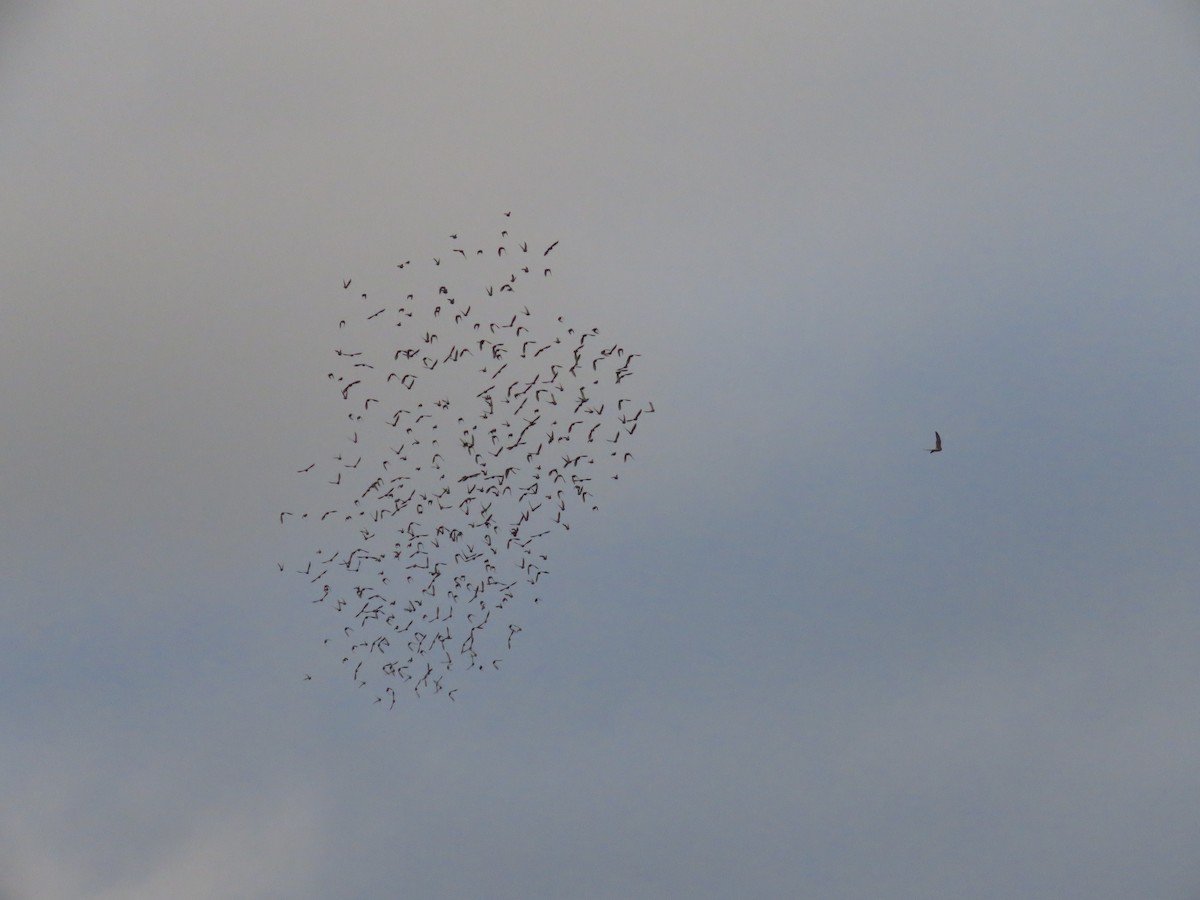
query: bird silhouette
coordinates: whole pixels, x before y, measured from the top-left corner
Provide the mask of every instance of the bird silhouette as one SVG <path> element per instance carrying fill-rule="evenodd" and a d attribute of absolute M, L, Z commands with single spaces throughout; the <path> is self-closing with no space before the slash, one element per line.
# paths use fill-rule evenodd
<path fill-rule="evenodd" d="M 488 239 L 455 232 L 440 253 L 401 262 L 398 320 L 382 316 L 398 307 L 340 308 L 338 328 L 356 342 L 353 348 L 338 347 L 328 376 L 349 406 L 353 428 L 335 434 L 334 463 L 321 466 L 326 484 L 304 483 L 320 493 L 311 515 L 295 507 L 294 527 L 311 529 L 321 547 L 293 568 L 307 574 L 306 599 L 338 618 L 328 642 L 347 664 L 357 687 L 376 682 L 369 694 L 378 702 L 406 686 L 417 696 L 455 697 L 467 672 L 503 672 L 501 654 L 512 650 L 522 611 L 540 603 L 549 577 L 545 539 L 554 532 L 570 530 L 575 516 L 597 509 L 604 485 L 618 478 L 616 469 L 635 460 L 631 451 L 600 452 L 603 442 L 635 444 L 643 432 L 636 425 L 655 409 L 623 385 L 637 356 L 609 338 L 606 349 L 593 348 L 599 330 L 571 327 L 545 300 L 545 287 L 524 279 L 531 267 L 505 264 L 508 245 L 527 253 L 532 242 L 503 229 L 496 254 L 466 253 L 462 246 L 489 246 Z M 344 442 L 355 444 L 355 462 L 344 459 Z M 544 257 L 559 244 L 546 241 Z"/>
<path fill-rule="evenodd" d="M 939 433 L 935 431 L 935 447 L 928 450 L 929 453 L 934 453 L 943 451 L 942 441 L 941 437 Z"/>

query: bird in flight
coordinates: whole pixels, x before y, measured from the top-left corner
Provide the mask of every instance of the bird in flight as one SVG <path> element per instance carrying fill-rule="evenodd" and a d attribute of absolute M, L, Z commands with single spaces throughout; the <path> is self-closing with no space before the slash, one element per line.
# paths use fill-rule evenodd
<path fill-rule="evenodd" d="M 393 288 L 403 307 L 384 300 L 386 309 L 370 310 L 367 292 L 336 321 L 339 336 L 353 333 L 356 347 L 334 345 L 335 369 L 323 371 L 335 397 L 341 393 L 352 434 L 340 429 L 311 489 L 327 499 L 307 512 L 277 511 L 282 530 L 311 525 L 335 551 L 319 549 L 278 570 L 305 577 L 306 600 L 342 615 L 324 643 L 337 644 L 358 688 L 383 675 L 391 680 L 371 692 L 394 707 L 405 683 L 418 697 L 433 693 L 457 700 L 456 671 L 503 670 L 521 626 L 514 608 L 536 596 L 548 571 L 543 537 L 572 527 L 574 515 L 598 509 L 599 489 L 620 465 L 634 465 L 632 446 L 654 406 L 626 390 L 635 357 L 616 342 L 601 350 L 598 329 L 576 329 L 552 309 L 540 310 L 524 276 L 536 271 L 536 246 L 543 246 L 543 279 L 553 274 L 546 260 L 560 242 L 531 242 L 498 228 L 500 241 L 478 242 L 450 233 L 450 257 L 421 256 L 395 265 L 416 280 Z M 312 461 L 295 473 L 312 474 L 318 467 Z M 511 266 L 504 262 L 509 242 L 515 247 Z M 623 445 L 603 454 L 604 441 Z M 349 464 L 346 443 L 351 443 L 356 460 Z M 346 298 L 352 282 L 341 277 Z M 300 668 L 303 681 L 318 679 Z"/>
<path fill-rule="evenodd" d="M 930 453 L 941 452 L 943 449 L 942 444 L 942 440 L 939 433 L 935 431 L 935 447 L 929 450 Z"/>

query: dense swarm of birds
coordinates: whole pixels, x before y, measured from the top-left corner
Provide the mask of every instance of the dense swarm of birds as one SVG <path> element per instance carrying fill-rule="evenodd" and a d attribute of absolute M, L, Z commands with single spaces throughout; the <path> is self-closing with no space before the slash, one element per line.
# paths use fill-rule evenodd
<path fill-rule="evenodd" d="M 498 671 L 521 631 L 520 618 L 538 603 L 548 575 L 547 535 L 569 530 L 572 516 L 595 509 L 605 485 L 632 456 L 633 437 L 655 406 L 630 390 L 636 353 L 601 337 L 599 330 L 571 327 L 548 303 L 551 255 L 558 242 L 535 246 L 509 235 L 509 212 L 495 236 L 472 245 L 451 234 L 449 250 L 424 261 L 397 263 L 401 285 L 387 288 L 399 301 L 384 302 L 344 278 L 332 367 L 324 379 L 342 406 L 344 431 L 331 455 L 300 467 L 306 494 L 323 496 L 312 509 L 280 512 L 281 524 L 311 527 L 317 548 L 297 565 L 279 564 L 279 570 L 300 575 L 313 603 L 333 614 L 332 644 L 357 686 L 373 691 L 376 702 L 394 707 L 401 692 L 455 696 L 468 672 Z"/>

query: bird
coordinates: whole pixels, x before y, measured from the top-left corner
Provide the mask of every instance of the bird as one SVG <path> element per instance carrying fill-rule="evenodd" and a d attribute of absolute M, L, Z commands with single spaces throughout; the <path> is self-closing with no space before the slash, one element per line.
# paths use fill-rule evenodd
<path fill-rule="evenodd" d="M 523 296 L 534 265 L 503 265 L 509 243 L 525 255 L 537 246 L 499 229 L 495 259 L 476 249 L 477 275 L 465 280 L 453 263 L 444 271 L 445 254 L 397 264 L 402 276 L 433 261 L 447 279 L 409 294 L 416 282 L 398 289 L 397 297 L 407 297 L 394 323 L 367 306 L 329 324 L 355 333 L 362 347 L 335 350 L 340 366 L 328 375 L 347 402 L 354 387 L 363 387 L 363 407 L 350 413 L 352 434 L 339 433 L 332 479 L 323 488 L 329 507 L 293 514 L 332 540 L 351 522 L 362 540 L 309 554 L 307 600 L 342 614 L 343 635 L 334 629 L 325 642 L 342 652 L 356 686 L 364 686 L 380 671 L 421 696 L 457 697 L 459 672 L 492 666 L 494 675 L 504 675 L 504 660 L 493 655 L 502 643 L 509 651 L 521 627 L 515 613 L 522 601 L 540 602 L 529 587 L 547 575 L 543 539 L 570 528 L 578 512 L 603 505 L 600 486 L 618 478 L 619 463 L 632 464 L 641 412 L 654 413 L 654 405 L 612 384 L 625 384 L 637 356 L 615 343 L 606 351 L 586 343 L 597 330 L 567 326 L 563 317 Z M 409 409 L 393 410 L 387 395 L 392 381 L 410 398 Z M 451 253 L 467 260 L 470 241 L 451 233 Z M 388 447 L 381 425 L 403 430 L 400 450 Z M 611 434 L 622 449 L 600 454 L 596 434 Z M 398 689 L 372 685 L 377 704 L 386 696 L 394 708 Z M 487 297 L 474 314 L 467 302 L 482 286 Z M 345 463 L 342 440 L 355 446 L 356 463 Z M 387 641 L 403 634 L 408 655 Z M 432 352 L 440 334 L 446 337 L 447 352 Z M 542 243 L 544 259 L 558 246 Z M 413 614 L 405 627 L 400 609 Z M 558 449 L 564 464 L 552 465 Z M 402 333 L 394 344 L 384 335 Z M 394 590 L 409 595 L 384 598 Z"/>
<path fill-rule="evenodd" d="M 927 451 L 930 453 L 934 453 L 943 451 L 942 440 L 939 433 L 935 431 L 935 447 Z"/>

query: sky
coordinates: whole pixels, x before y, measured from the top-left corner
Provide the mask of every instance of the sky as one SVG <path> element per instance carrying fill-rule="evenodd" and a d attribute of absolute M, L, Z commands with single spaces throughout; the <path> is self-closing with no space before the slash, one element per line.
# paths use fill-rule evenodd
<path fill-rule="evenodd" d="M 0 680 L 0 900 L 383 897 L 600 898 L 1200 898 L 1200 555 L 1200 404 L 1200 254 L 1200 8 L 1189 2 L 605 3 L 58 2 L 0 4 Z M 544 540 L 549 571 L 502 668 L 465 679 L 457 695 L 401 693 L 393 708 L 348 678 L 307 582 L 277 567 L 314 549 L 278 516 L 318 501 L 298 471 L 346 439 L 343 406 L 328 381 L 349 279 L 389 307 L 404 302 L 399 262 L 430 263 L 457 233 L 494 237 L 503 220 L 539 249 L 559 240 L 533 306 L 540 320 L 596 329 L 641 356 L 629 384 L 656 408 L 598 503 Z"/>

